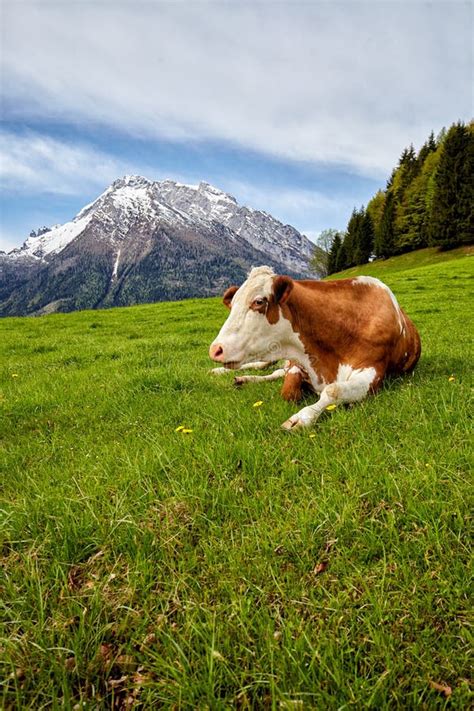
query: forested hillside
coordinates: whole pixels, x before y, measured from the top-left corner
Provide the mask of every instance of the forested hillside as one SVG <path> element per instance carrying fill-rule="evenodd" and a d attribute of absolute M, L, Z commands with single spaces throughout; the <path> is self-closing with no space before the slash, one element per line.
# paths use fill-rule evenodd
<path fill-rule="evenodd" d="M 446 249 L 474 242 L 474 121 L 467 125 L 460 123 L 453 124 L 447 131 L 443 129 L 436 139 L 432 133 L 417 153 L 412 145 L 404 150 L 387 183 L 385 190 L 379 190 L 365 207 L 353 211 L 345 233 L 334 233 L 328 259 L 328 274 L 367 262 L 373 256 L 385 258 L 429 246 L 439 246 Z"/>

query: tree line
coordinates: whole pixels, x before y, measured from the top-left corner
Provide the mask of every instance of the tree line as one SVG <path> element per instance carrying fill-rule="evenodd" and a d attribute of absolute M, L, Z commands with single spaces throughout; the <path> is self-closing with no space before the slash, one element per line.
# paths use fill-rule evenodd
<path fill-rule="evenodd" d="M 466 125 L 461 122 L 453 124 L 448 130 L 443 129 L 435 139 L 433 131 L 417 153 L 412 145 L 404 150 L 386 185 L 385 190 L 379 190 L 365 207 L 353 210 L 345 232 L 326 230 L 322 233 L 320 243 L 316 248 L 312 264 L 315 272 L 331 274 L 356 265 L 363 264 L 374 258 L 385 258 L 429 246 L 438 246 L 444 250 L 474 242 L 474 121 Z"/>

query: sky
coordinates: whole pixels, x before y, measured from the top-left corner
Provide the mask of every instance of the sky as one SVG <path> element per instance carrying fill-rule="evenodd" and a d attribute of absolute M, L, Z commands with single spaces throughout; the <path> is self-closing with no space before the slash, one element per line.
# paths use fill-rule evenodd
<path fill-rule="evenodd" d="M 19 247 L 32 229 L 68 221 L 118 177 L 128 173 L 195 184 L 203 180 L 234 195 L 241 203 L 266 211 L 315 239 L 324 228 L 344 229 L 354 206 L 364 204 L 384 185 L 402 150 L 412 142 L 418 149 L 430 133 L 459 120 L 470 121 L 473 112 L 473 2 L 461 0 L 323 0 L 173 0 L 0 0 L 0 84 L 1 88 L 0 163 L 0 251 Z"/>

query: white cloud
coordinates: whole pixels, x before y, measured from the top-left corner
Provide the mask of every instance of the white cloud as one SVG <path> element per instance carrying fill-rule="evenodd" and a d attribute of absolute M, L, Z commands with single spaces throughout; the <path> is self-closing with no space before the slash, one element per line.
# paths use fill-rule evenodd
<path fill-rule="evenodd" d="M 98 150 L 87 144 L 70 143 L 32 132 L 21 135 L 3 130 L 0 134 L 0 185 L 5 190 L 42 192 L 69 195 L 80 194 L 92 188 L 106 185 L 124 173 L 133 172 L 130 165 Z"/>
<path fill-rule="evenodd" d="M 332 198 L 316 190 L 258 185 L 232 180 L 224 180 L 222 185 L 217 186 L 238 197 L 241 202 L 253 208 L 273 212 L 289 212 L 301 210 L 328 209 L 334 208 L 340 205 L 340 201 Z"/>
<path fill-rule="evenodd" d="M 129 163 L 104 152 L 85 142 L 80 143 L 54 139 L 49 136 L 30 131 L 22 135 L 7 131 L 0 131 L 0 187 L 17 192 L 38 192 L 80 196 L 90 189 L 104 187 L 123 174 L 140 174 L 147 178 L 157 180 L 170 178 L 185 183 L 198 183 L 201 177 L 194 174 L 172 173 L 161 173 L 154 167 Z M 282 213 L 301 210 L 332 209 L 345 204 L 318 191 L 309 189 L 268 186 L 239 181 L 232 178 L 223 177 L 215 182 L 216 186 L 234 195 L 243 204 L 256 209 Z"/>
<path fill-rule="evenodd" d="M 4 2 L 3 81 L 11 116 L 98 123 L 145 136 L 197 141 L 218 140 L 287 159 L 345 163 L 360 173 L 385 176 L 407 142 L 421 143 L 432 129 L 470 116 L 472 91 L 471 2 L 350 2 L 287 3 L 147 2 L 134 3 Z"/>

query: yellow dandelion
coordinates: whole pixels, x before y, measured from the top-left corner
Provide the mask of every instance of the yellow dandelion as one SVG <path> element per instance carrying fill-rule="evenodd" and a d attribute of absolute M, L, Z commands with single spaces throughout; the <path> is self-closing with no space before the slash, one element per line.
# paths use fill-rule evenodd
<path fill-rule="evenodd" d="M 455 380 L 455 376 L 453 375 L 451 375 L 448 379 L 449 382 L 454 382 Z"/>
<path fill-rule="evenodd" d="M 193 431 L 192 429 L 188 428 L 184 428 L 181 430 L 183 434 L 185 434 L 192 433 Z"/>
<path fill-rule="evenodd" d="M 16 373 L 12 373 L 11 376 L 13 378 L 17 378 L 20 376 Z"/>
<path fill-rule="evenodd" d="M 336 409 L 337 405 L 335 404 L 331 404 L 324 408 L 328 411 L 331 411 L 335 409 Z"/>
<path fill-rule="evenodd" d="M 257 408 L 262 406 L 263 405 L 263 401 L 256 401 L 253 405 L 254 408 Z"/>
<path fill-rule="evenodd" d="M 175 430 L 175 432 L 179 432 L 183 430 L 184 430 L 184 425 L 182 425 L 178 426 Z"/>
<path fill-rule="evenodd" d="M 315 433 L 311 433 L 309 436 L 309 438 L 315 438 L 316 436 L 316 434 Z"/>

